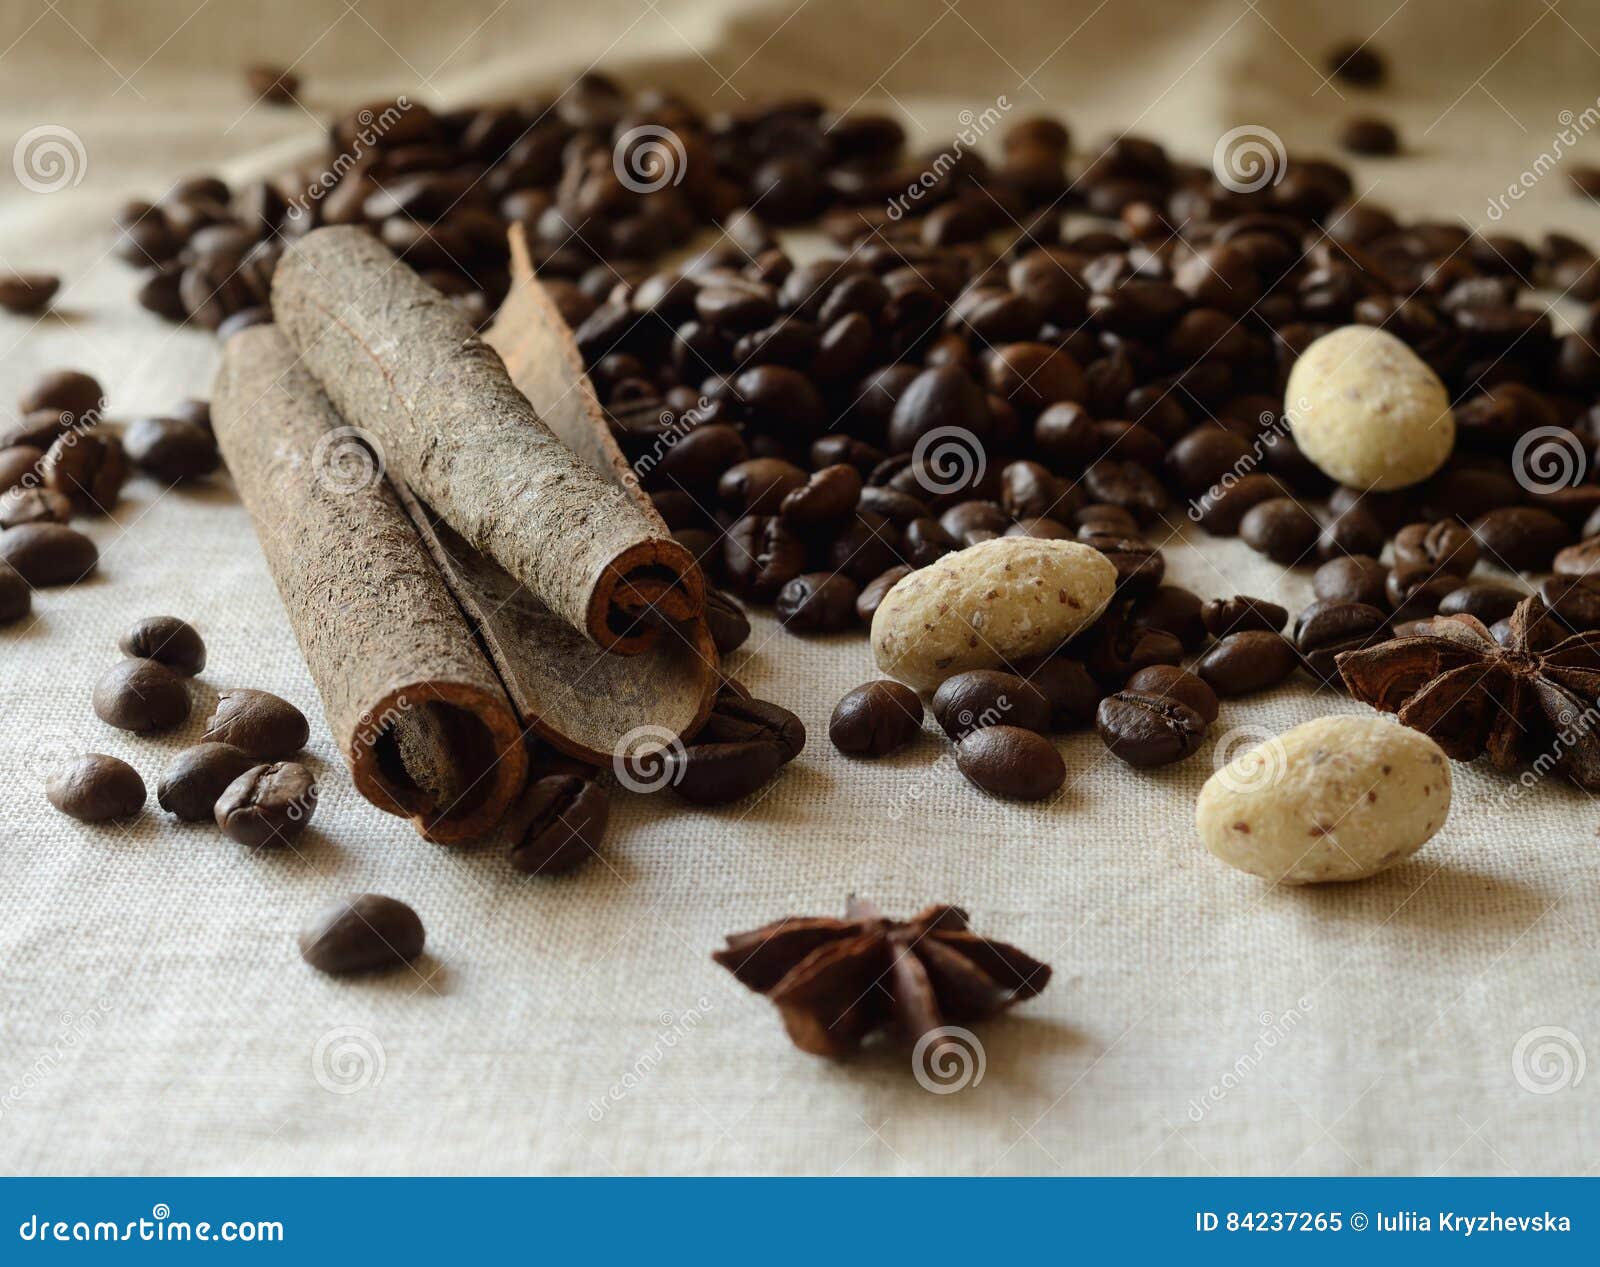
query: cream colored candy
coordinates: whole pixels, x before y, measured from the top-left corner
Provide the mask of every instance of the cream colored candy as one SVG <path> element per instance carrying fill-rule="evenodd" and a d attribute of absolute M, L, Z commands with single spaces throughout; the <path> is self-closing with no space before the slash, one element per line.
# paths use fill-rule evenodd
<path fill-rule="evenodd" d="M 1116 569 L 1100 552 L 1074 541 L 1002 536 L 947 555 L 901 580 L 884 598 L 872 621 L 871 642 L 877 665 L 883 672 L 920 690 L 931 691 L 952 674 L 970 669 L 1002 667 L 1008 660 L 1049 652 L 1093 622 L 1109 604 L 1117 579 Z"/>
<path fill-rule="evenodd" d="M 1195 826 L 1210 852 L 1235 867 L 1272 881 L 1293 884 L 1354 880 L 1375 874 L 1412 855 L 1446 822 L 1453 787 L 1450 763 L 1434 740 L 1417 731 L 1376 717 L 1334 716 L 1307 722 L 1242 753 L 1207 780 L 1197 801 Z"/>
<path fill-rule="evenodd" d="M 1319 469 L 1342 484 L 1361 490 L 1393 490 L 1416 484 L 1436 472 L 1452 452 L 1456 425 L 1444 386 L 1436 374 L 1400 339 L 1375 327 L 1353 325 L 1337 329 L 1313 342 L 1293 365 L 1286 388 L 1285 413 L 1296 445 Z"/>

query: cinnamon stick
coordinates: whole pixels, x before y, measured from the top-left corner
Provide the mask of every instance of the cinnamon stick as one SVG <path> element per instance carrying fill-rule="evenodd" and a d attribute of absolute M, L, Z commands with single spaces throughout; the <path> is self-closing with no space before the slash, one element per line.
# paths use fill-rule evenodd
<path fill-rule="evenodd" d="M 337 225 L 311 232 L 286 251 L 271 287 L 274 313 L 283 332 L 348 423 L 368 433 L 383 450 L 391 474 L 475 553 L 493 560 L 536 595 L 542 605 L 605 651 L 636 656 L 664 637 L 663 626 L 698 619 L 704 607 L 704 583 L 692 556 L 628 494 L 562 442 L 513 384 L 499 355 L 475 334 L 458 311 L 367 232 Z M 569 366 L 561 368 L 569 386 L 576 381 Z"/>
<path fill-rule="evenodd" d="M 524 783 L 527 765 L 522 726 L 507 695 L 422 540 L 375 461 L 359 444 L 274 326 L 258 326 L 238 333 L 226 346 L 211 409 L 217 440 L 255 529 L 357 791 L 382 810 L 412 818 L 424 837 L 447 842 L 479 837 L 498 823 Z"/>

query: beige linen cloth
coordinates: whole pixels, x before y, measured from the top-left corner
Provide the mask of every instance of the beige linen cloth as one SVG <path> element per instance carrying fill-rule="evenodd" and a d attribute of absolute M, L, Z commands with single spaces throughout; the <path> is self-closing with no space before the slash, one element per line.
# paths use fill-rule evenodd
<path fill-rule="evenodd" d="M 754 690 L 797 709 L 812 733 L 807 752 L 761 797 L 714 813 L 619 793 L 606 858 L 569 880 L 527 881 L 491 850 L 433 848 L 356 798 L 321 723 L 315 697 L 243 511 L 225 484 L 167 495 L 135 479 L 113 521 L 90 527 L 104 554 L 99 580 L 39 595 L 35 622 L 0 632 L 0 1166 L 5 1172 L 186 1173 L 1574 1173 L 1600 1158 L 1600 1023 L 1600 815 L 1592 798 L 1552 780 L 1515 799 L 1510 781 L 1459 765 L 1449 824 L 1415 859 L 1361 886 L 1275 890 L 1207 856 L 1191 830 L 1192 803 L 1220 748 L 1355 704 L 1294 686 L 1228 706 L 1201 753 L 1177 767 L 1139 775 L 1111 760 L 1091 733 L 1061 739 L 1070 781 L 1048 809 L 993 802 L 963 782 L 931 732 L 908 753 L 875 765 L 842 760 L 824 734 L 833 701 L 873 672 L 864 638 L 790 638 L 763 616 L 734 666 Z M 251 105 L 238 70 L 256 60 L 295 64 L 312 116 L 384 91 L 449 104 L 555 86 L 594 63 L 677 88 L 714 108 L 799 90 L 903 113 L 918 150 L 946 144 L 967 110 L 1060 111 L 1084 140 L 1132 126 L 1200 162 L 1232 127 L 1267 123 L 1294 152 L 1333 153 L 1341 120 L 1373 109 L 1399 122 L 1409 156 L 1353 164 L 1363 194 L 1406 211 L 1490 225 L 1489 201 L 1558 146 L 1499 225 L 1532 234 L 1555 224 L 1600 239 L 1600 213 L 1570 193 L 1565 169 L 1600 158 L 1600 135 L 1559 142 L 1600 93 L 1600 5 L 1574 3 L 1047 3 L 812 0 L 807 4 L 402 2 L 18 0 L 0 10 L 0 135 L 7 151 L 34 128 L 70 129 L 83 147 L 59 192 L 28 191 L 0 161 L 0 266 L 58 269 L 68 280 L 54 316 L 0 321 L 0 402 L 48 366 L 93 370 L 123 417 L 207 391 L 216 353 L 209 336 L 174 330 L 132 305 L 133 274 L 107 255 L 113 207 L 197 170 L 257 171 L 312 141 L 320 124 L 301 109 Z M 771 1008 L 708 960 L 722 935 L 789 913 L 836 913 L 852 890 L 899 914 L 945 900 L 1056 967 L 1044 996 L 981 1030 L 983 1077 L 948 1095 L 922 1089 L 902 1052 L 884 1049 L 841 1067 L 796 1052 Z M 315 825 L 294 853 L 249 855 L 204 826 L 177 827 L 153 805 L 163 762 L 196 733 L 217 687 L 279 691 L 316 717 L 311 753 L 325 790 Z M 93 718 L 88 692 L 131 618 L 164 611 L 193 620 L 211 649 L 192 723 L 178 736 L 141 740 Z M 374 889 L 414 903 L 429 930 L 425 959 L 382 980 L 332 981 L 299 961 L 294 933 L 329 895 Z M 153 788 L 147 813 L 125 829 L 80 826 L 51 811 L 40 786 L 51 761 L 87 749 L 127 757 Z M 1310 586 L 1230 541 L 1171 544 L 1170 576 L 1208 596 L 1247 592 L 1302 605 Z M 1323 81 L 1322 54 L 1336 39 L 1372 37 L 1391 57 L 1392 83 L 1378 95 Z"/>

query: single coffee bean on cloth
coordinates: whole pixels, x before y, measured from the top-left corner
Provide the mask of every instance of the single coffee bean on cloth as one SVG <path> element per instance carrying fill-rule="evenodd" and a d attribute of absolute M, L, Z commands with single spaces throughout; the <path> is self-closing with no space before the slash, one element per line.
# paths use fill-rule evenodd
<path fill-rule="evenodd" d="M 377 971 L 404 965 L 422 954 L 426 932 L 418 915 L 407 903 L 382 895 L 368 893 L 338 900 L 323 908 L 298 937 L 301 957 L 314 968 L 333 976 Z"/>
<path fill-rule="evenodd" d="M 567 873 L 598 854 L 609 819 L 609 803 L 605 792 L 588 778 L 567 774 L 556 774 L 534 779 L 508 816 L 513 838 L 509 856 L 513 868 L 527 875 L 557 875 Z"/>
<path fill-rule="evenodd" d="M 996 797 L 1024 801 L 1042 800 L 1056 792 L 1065 780 L 1065 765 L 1049 740 L 1033 731 L 1007 725 L 995 725 L 969 732 L 957 746 L 957 766 L 971 783 Z"/>
<path fill-rule="evenodd" d="M 318 791 L 314 778 L 305 766 L 292 762 L 275 762 L 255 766 L 240 775 L 223 790 L 214 807 L 214 819 L 224 835 L 240 844 L 253 848 L 288 846 L 304 831 L 316 807 Z"/>
<path fill-rule="evenodd" d="M 183 679 L 164 665 L 153 660 L 126 659 L 109 668 L 96 683 L 92 699 L 95 714 L 103 721 L 120 729 L 137 732 L 170 730 L 183 722 L 190 712 L 190 697 Z"/>
<path fill-rule="evenodd" d="M 231 744 L 205 741 L 179 752 L 166 767 L 157 786 L 157 801 L 161 807 L 182 821 L 204 821 L 212 819 L 217 802 L 225 790 L 239 777 L 258 763 L 257 759 Z"/>
<path fill-rule="evenodd" d="M 829 738 L 839 751 L 854 756 L 874 757 L 883 756 L 905 747 L 921 733 L 924 708 L 918 695 L 903 683 L 879 679 L 854 688 L 839 701 L 830 717 Z"/>
<path fill-rule="evenodd" d="M 183 676 L 194 676 L 204 669 L 206 661 L 206 651 L 202 638 L 192 626 L 177 617 L 161 616 L 142 619 L 129 628 L 119 640 L 119 649 L 131 657 L 155 661 Z"/>
<path fill-rule="evenodd" d="M 46 794 L 52 805 L 63 813 L 84 822 L 94 822 L 131 817 L 142 809 L 146 796 L 145 786 L 137 771 L 120 759 L 102 754 L 91 753 L 76 758 L 50 773 L 46 783 Z"/>
<path fill-rule="evenodd" d="M 303 713 L 285 700 L 268 692 L 244 688 L 221 691 L 203 736 L 203 740 L 230 744 L 261 761 L 281 761 L 293 756 L 304 747 L 309 737 L 309 724 Z"/>

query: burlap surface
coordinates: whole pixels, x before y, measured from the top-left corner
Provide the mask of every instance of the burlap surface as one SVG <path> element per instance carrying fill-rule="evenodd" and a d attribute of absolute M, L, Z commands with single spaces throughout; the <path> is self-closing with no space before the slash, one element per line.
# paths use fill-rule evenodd
<path fill-rule="evenodd" d="M 1064 1173 L 1577 1172 L 1593 1165 L 1600 1130 L 1600 1077 L 1574 1078 L 1600 1040 L 1597 814 L 1589 797 L 1551 781 L 1514 800 L 1509 781 L 1459 766 L 1449 826 L 1416 858 L 1372 883 L 1313 891 L 1273 890 L 1210 859 L 1192 836 L 1192 803 L 1220 745 L 1241 726 L 1276 730 L 1349 704 L 1293 687 L 1228 707 L 1199 756 L 1175 768 L 1136 776 L 1086 734 L 1061 740 L 1070 783 L 1050 809 L 998 804 L 963 783 L 931 733 L 908 754 L 871 767 L 841 760 L 823 734 L 833 700 L 872 671 L 863 639 L 792 639 L 763 617 L 735 666 L 751 687 L 798 710 L 813 734 L 804 756 L 755 803 L 697 814 L 668 799 L 618 795 L 608 857 L 571 880 L 526 881 L 490 851 L 433 848 L 356 798 L 318 718 L 311 751 L 326 788 L 315 826 L 296 853 L 250 857 L 206 827 L 176 827 L 153 807 L 128 829 L 80 827 L 48 809 L 40 781 L 53 758 L 89 748 L 127 757 L 154 783 L 167 756 L 196 734 L 215 687 L 274 689 L 315 713 L 315 697 L 247 522 L 227 486 L 164 495 L 136 480 L 113 521 L 90 528 L 105 556 L 100 580 L 38 597 L 36 622 L 0 633 L 0 1168 L 14 1172 L 455 1172 Z M 1293 151 L 1331 152 L 1336 126 L 1370 99 L 1320 79 L 1321 54 L 1338 37 L 1372 35 L 1391 53 L 1394 84 L 1371 104 L 1401 124 L 1411 156 L 1354 164 L 1360 189 L 1397 208 L 1489 224 L 1488 205 L 1594 103 L 1600 14 L 1593 5 L 1187 3 L 682 5 L 596 0 L 580 5 L 138 3 L 79 1 L 0 12 L 0 130 L 7 147 L 36 126 L 69 127 L 82 142 L 81 181 L 53 194 L 28 192 L 0 165 L 0 267 L 48 266 L 69 278 L 56 316 L 0 322 L 0 401 L 49 365 L 79 365 L 100 375 L 120 416 L 206 392 L 215 357 L 209 337 L 170 329 L 131 305 L 132 274 L 107 255 L 109 214 L 123 194 L 158 195 L 176 176 L 233 159 L 232 174 L 265 166 L 317 134 L 306 113 L 249 105 L 236 70 L 251 60 L 299 61 L 313 114 L 383 90 L 448 103 L 554 84 L 594 62 L 646 75 L 716 106 L 798 89 L 908 112 L 914 145 L 931 148 L 1003 95 L 1014 116 L 1048 106 L 1089 137 L 1134 124 L 1200 161 L 1230 127 L 1268 122 Z M 770 1008 L 708 961 L 722 934 L 789 912 L 832 913 L 853 889 L 900 913 L 940 899 L 967 905 L 977 926 L 1053 962 L 1056 980 L 1038 1001 L 982 1031 L 984 1077 L 957 1094 L 930 1094 L 895 1051 L 839 1068 L 793 1051 Z M 157 611 L 191 618 L 212 649 L 193 723 L 178 737 L 144 740 L 112 731 L 92 717 L 87 696 L 125 621 Z M 293 933 L 328 894 L 364 888 L 409 899 L 427 922 L 430 951 L 415 971 L 353 984 L 318 977 L 297 959 Z M 1303 603 L 1309 586 L 1230 541 L 1171 546 L 1170 575 L 1206 595 L 1243 591 Z M 1594 235 L 1600 216 L 1569 194 L 1562 167 L 1600 154 L 1600 141 L 1582 137 L 1501 222 L 1528 233 L 1556 224 Z"/>

